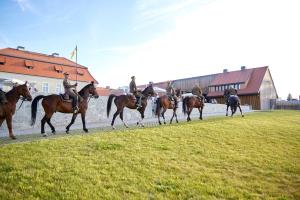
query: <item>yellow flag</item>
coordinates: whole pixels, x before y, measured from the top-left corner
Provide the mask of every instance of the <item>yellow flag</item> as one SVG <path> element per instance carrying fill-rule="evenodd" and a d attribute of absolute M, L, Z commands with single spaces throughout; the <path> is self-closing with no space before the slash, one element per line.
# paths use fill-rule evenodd
<path fill-rule="evenodd" d="M 71 53 L 71 59 L 73 59 L 74 55 L 78 54 L 77 53 L 77 44 L 75 48 Z"/>

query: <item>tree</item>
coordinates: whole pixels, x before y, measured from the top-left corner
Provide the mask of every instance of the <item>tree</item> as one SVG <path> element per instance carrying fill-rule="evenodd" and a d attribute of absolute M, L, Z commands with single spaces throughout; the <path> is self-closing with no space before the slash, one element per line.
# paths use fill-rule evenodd
<path fill-rule="evenodd" d="M 287 99 L 289 101 L 293 100 L 292 99 L 292 97 L 291 93 L 289 93 Z"/>

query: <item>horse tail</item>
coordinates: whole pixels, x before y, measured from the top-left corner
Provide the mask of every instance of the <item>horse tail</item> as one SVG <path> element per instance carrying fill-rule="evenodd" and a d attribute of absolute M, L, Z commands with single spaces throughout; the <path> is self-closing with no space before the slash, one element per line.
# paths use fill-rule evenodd
<path fill-rule="evenodd" d="M 115 96 L 117 95 L 111 94 L 108 99 L 107 106 L 107 117 L 109 117 L 109 115 L 111 108 L 113 98 L 117 97 Z"/>
<path fill-rule="evenodd" d="M 161 99 L 159 98 L 157 98 L 156 103 L 156 109 L 155 113 L 158 117 L 160 113 L 159 113 L 161 106 Z"/>
<path fill-rule="evenodd" d="M 45 97 L 44 95 L 38 95 L 40 96 L 36 96 L 33 100 L 31 106 L 31 126 L 33 126 L 35 124 L 36 120 L 37 107 L 38 101 Z"/>
<path fill-rule="evenodd" d="M 189 97 L 185 97 L 183 100 L 182 107 L 183 112 L 186 116 L 187 110 L 187 102 Z"/>

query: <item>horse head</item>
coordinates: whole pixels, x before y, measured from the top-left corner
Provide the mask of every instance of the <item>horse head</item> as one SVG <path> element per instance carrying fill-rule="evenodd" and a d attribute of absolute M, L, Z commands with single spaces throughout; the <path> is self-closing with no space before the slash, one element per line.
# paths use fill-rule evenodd
<path fill-rule="evenodd" d="M 143 95 L 147 97 L 150 96 L 156 96 L 156 93 L 155 92 L 152 84 L 149 85 L 149 86 L 145 88 L 142 92 Z"/>
<path fill-rule="evenodd" d="M 16 86 L 13 88 L 18 92 L 16 93 L 20 96 L 22 96 L 23 100 L 32 101 L 32 97 L 29 91 L 29 89 L 27 81 L 26 80 L 25 84 Z"/>
<path fill-rule="evenodd" d="M 94 84 L 94 81 L 91 82 L 91 83 L 87 85 L 79 91 L 79 95 L 84 98 L 88 98 L 91 94 L 92 97 L 98 98 L 99 96 L 97 92 L 96 88 Z"/>
<path fill-rule="evenodd" d="M 93 96 L 92 97 L 98 98 L 99 96 L 97 92 L 96 88 L 94 84 L 94 81 L 92 81 L 90 85 L 89 83 L 89 94 Z"/>
<path fill-rule="evenodd" d="M 176 89 L 175 90 L 175 94 L 179 99 L 181 96 L 181 90 L 182 89 L 178 88 Z"/>

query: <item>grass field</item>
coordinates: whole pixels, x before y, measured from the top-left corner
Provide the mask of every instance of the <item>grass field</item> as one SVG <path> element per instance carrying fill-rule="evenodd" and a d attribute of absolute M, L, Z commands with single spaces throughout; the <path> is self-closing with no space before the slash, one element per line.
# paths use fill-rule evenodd
<path fill-rule="evenodd" d="M 190 123 L 183 123 L 157 127 L 111 131 L 100 133 L 84 134 L 44 139 L 0 146 L 0 199 L 146 199 L 300 199 L 300 111 L 277 111 L 275 112 L 262 112 L 249 114 L 242 118 L 238 116 L 231 118 L 220 117 L 212 118 L 202 121 L 195 120 Z"/>

